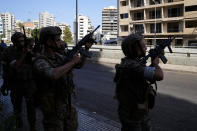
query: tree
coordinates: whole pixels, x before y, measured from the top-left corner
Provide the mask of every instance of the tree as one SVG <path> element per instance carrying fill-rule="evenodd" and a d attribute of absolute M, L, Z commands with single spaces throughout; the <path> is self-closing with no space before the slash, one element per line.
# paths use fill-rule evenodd
<path fill-rule="evenodd" d="M 31 31 L 31 29 L 29 27 L 27 30 L 27 36 L 30 37 Z"/>
<path fill-rule="evenodd" d="M 18 25 L 20 29 L 20 32 L 22 32 L 22 29 L 24 25 L 23 23 L 19 22 Z"/>
<path fill-rule="evenodd" d="M 32 36 L 35 40 L 36 33 L 36 29 L 33 29 L 32 32 Z M 37 36 L 39 40 L 39 37 L 40 29 L 37 29 Z"/>
<path fill-rule="evenodd" d="M 5 34 L 4 33 L 0 35 L 0 39 L 5 38 Z"/>
<path fill-rule="evenodd" d="M 69 43 L 71 43 L 73 39 L 72 36 L 72 34 L 69 27 L 67 26 L 66 26 L 64 31 L 63 34 L 64 34 L 63 38 L 64 42 Z"/>

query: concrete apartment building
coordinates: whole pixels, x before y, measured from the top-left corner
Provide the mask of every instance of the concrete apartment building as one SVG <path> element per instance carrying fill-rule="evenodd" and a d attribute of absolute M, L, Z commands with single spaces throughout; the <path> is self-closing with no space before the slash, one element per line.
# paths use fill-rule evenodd
<path fill-rule="evenodd" d="M 175 42 L 171 43 L 175 46 L 191 46 L 197 44 L 197 1 L 195 0 L 140 0 L 118 0 L 119 20 L 119 37 L 125 37 L 131 33 L 136 32 L 143 33 L 145 38 L 148 44 L 154 44 L 155 32 L 155 28 L 156 30 L 156 38 L 157 42 L 161 41 L 168 38 L 170 36 L 176 36 Z M 156 19 L 154 18 L 156 14 Z"/>
<path fill-rule="evenodd" d="M 0 36 L 3 35 L 3 21 L 0 16 Z"/>
<path fill-rule="evenodd" d="M 3 22 L 3 32 L 5 35 L 5 39 L 9 41 L 11 41 L 11 36 L 14 32 L 15 28 L 15 22 L 14 15 L 8 12 L 4 13 L 0 13 L 0 16 Z"/>
<path fill-rule="evenodd" d="M 109 38 L 107 39 L 112 39 L 117 38 L 117 33 L 118 35 L 117 31 L 118 23 L 117 25 L 118 21 L 118 13 L 117 8 L 116 8 L 112 6 L 108 7 L 107 7 L 103 9 L 102 14 L 102 32 L 103 34 L 108 36 Z"/>
<path fill-rule="evenodd" d="M 91 21 L 88 17 L 88 16 L 79 15 L 78 18 L 78 40 L 80 40 L 91 31 L 93 30 L 93 26 L 91 25 Z M 73 27 L 74 31 L 74 34 L 76 34 L 76 21 L 74 21 L 73 25 L 74 29 Z M 75 39 L 77 38 L 74 37 L 74 41 L 77 41 Z"/>
<path fill-rule="evenodd" d="M 54 18 L 53 14 L 51 14 L 48 12 L 43 12 L 39 14 L 39 26 L 40 28 L 50 26 L 54 26 Z"/>
<path fill-rule="evenodd" d="M 34 25 L 34 28 L 37 28 L 38 30 L 39 26 L 39 20 L 34 20 L 32 21 Z"/>
<path fill-rule="evenodd" d="M 60 28 L 62 31 L 61 39 L 63 40 L 64 34 L 64 32 L 67 26 L 68 27 L 70 28 L 70 26 L 65 23 L 56 23 L 56 26 L 60 27 Z"/>

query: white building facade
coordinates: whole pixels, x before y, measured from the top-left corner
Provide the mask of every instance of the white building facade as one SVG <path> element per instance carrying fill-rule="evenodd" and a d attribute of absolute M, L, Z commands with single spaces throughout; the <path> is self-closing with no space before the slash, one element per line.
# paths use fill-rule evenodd
<path fill-rule="evenodd" d="M 62 31 L 61 39 L 63 40 L 64 34 L 64 32 L 67 26 L 70 28 L 70 26 L 69 26 L 65 23 L 56 23 L 56 26 L 60 27 L 60 28 Z"/>
<path fill-rule="evenodd" d="M 106 8 L 104 8 L 102 12 L 102 32 L 105 37 L 106 34 L 107 39 L 113 39 L 117 38 L 118 30 L 117 32 L 118 28 L 117 29 L 118 25 L 118 12 L 117 8 L 116 8 L 112 6 Z"/>
<path fill-rule="evenodd" d="M 51 14 L 48 12 L 43 12 L 39 14 L 39 26 L 40 28 L 50 26 L 54 26 L 54 18 L 53 14 Z"/>
<path fill-rule="evenodd" d="M 32 23 L 34 24 L 34 28 L 38 29 L 39 27 L 39 20 L 33 20 Z"/>
<path fill-rule="evenodd" d="M 85 16 L 79 15 L 78 18 L 78 40 L 80 40 L 91 31 L 93 30 L 93 27 L 91 26 L 91 22 L 89 18 L 87 17 L 89 16 Z M 76 22 L 75 20 L 73 24 L 74 29 L 73 27 L 74 31 L 74 34 L 76 34 Z M 73 38 L 76 39 L 76 37 Z"/>
<path fill-rule="evenodd" d="M 14 15 L 8 12 L 4 13 L 1 13 L 0 16 L 3 22 L 3 32 L 5 35 L 6 40 L 11 41 L 11 36 L 14 32 L 15 28 L 15 22 Z"/>
<path fill-rule="evenodd" d="M 0 35 L 4 34 L 3 33 L 3 21 L 0 16 Z"/>

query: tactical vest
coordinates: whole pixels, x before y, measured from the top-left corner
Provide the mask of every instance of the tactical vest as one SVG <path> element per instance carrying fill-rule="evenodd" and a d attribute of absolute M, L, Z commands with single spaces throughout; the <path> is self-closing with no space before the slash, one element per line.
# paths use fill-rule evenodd
<path fill-rule="evenodd" d="M 124 67 L 122 65 L 118 64 L 114 67 L 116 68 L 116 73 L 114 79 L 115 84 L 116 82 L 116 92 L 115 90 L 116 97 L 118 100 L 118 101 L 126 104 L 135 103 L 143 103 L 146 99 L 146 94 L 148 85 L 149 86 L 145 79 L 137 79 L 136 76 L 138 74 L 134 74 L 130 68 Z"/>
<path fill-rule="evenodd" d="M 58 98 L 59 97 L 61 99 L 67 99 L 73 93 L 74 89 L 74 84 L 72 79 L 73 77 L 72 71 L 68 72 L 65 77 L 63 77 L 57 80 L 49 80 L 49 78 L 45 78 L 41 76 L 35 71 L 34 70 L 35 81 L 36 79 L 36 84 L 38 88 L 39 92 L 41 92 L 43 93 L 47 91 L 48 92 L 54 92 Z M 54 68 L 58 67 L 58 64 L 61 64 L 59 63 L 53 63 L 50 59 L 45 56 L 39 56 L 34 60 L 34 64 L 37 59 L 43 59 L 48 62 L 51 67 Z M 56 58 L 62 61 L 62 57 L 58 54 L 56 54 Z"/>

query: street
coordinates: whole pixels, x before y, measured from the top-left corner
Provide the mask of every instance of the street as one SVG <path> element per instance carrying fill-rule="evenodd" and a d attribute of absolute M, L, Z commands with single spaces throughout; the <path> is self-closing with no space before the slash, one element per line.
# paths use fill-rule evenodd
<path fill-rule="evenodd" d="M 158 94 L 156 100 L 156 104 L 154 109 L 150 111 L 150 115 L 152 120 L 153 129 L 163 131 L 196 131 L 197 129 L 196 124 L 197 126 L 197 74 L 190 73 L 186 72 L 177 72 L 164 70 L 164 80 L 158 83 Z M 90 112 L 93 112 L 118 122 L 117 107 L 117 101 L 113 99 L 115 89 L 115 85 L 113 82 L 114 72 L 114 64 L 98 63 L 87 62 L 87 64 L 82 69 L 74 71 L 74 78 L 76 86 L 77 96 L 73 101 L 76 106 Z"/>

